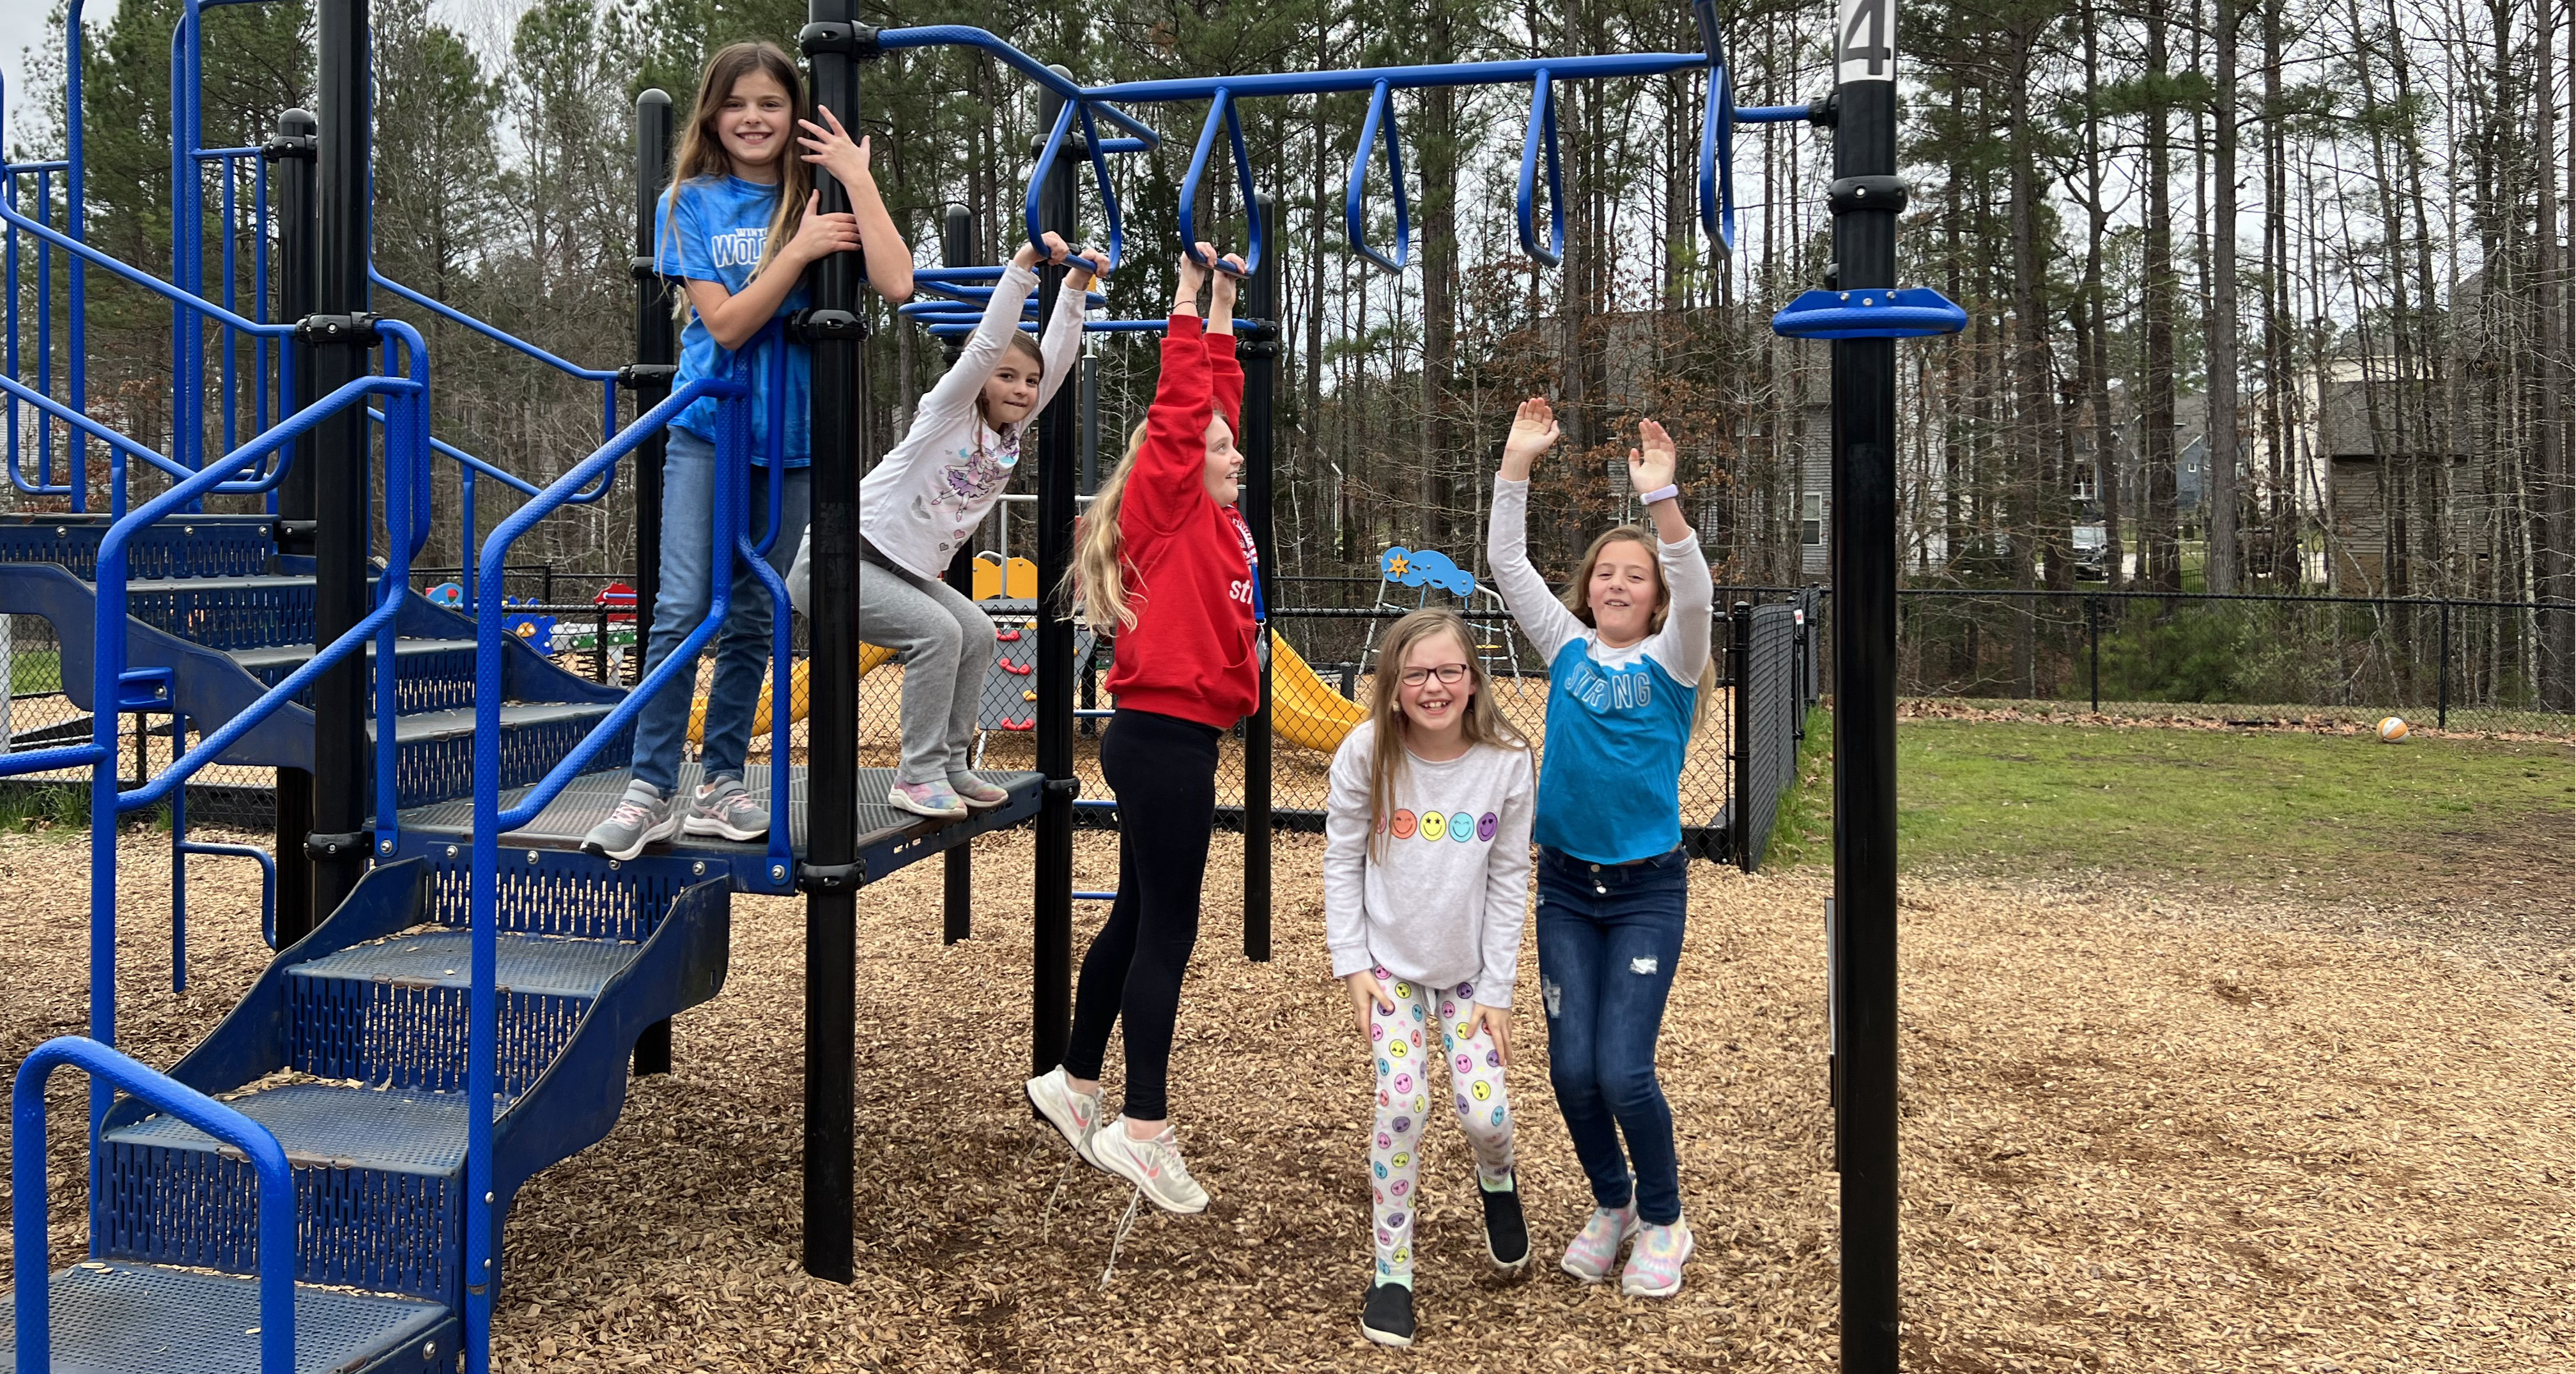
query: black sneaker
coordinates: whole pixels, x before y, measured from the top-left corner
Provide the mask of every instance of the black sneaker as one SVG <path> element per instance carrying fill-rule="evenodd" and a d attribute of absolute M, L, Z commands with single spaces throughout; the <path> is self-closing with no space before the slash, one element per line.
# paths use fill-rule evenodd
<path fill-rule="evenodd" d="M 1361 1328 L 1365 1337 L 1375 1343 L 1396 1347 L 1408 1347 L 1412 1344 L 1415 1327 L 1412 1290 L 1408 1286 L 1390 1282 L 1377 1282 L 1367 1292 L 1361 1319 Z"/>
<path fill-rule="evenodd" d="M 1524 1214 L 1517 1192 L 1516 1178 L 1510 1187 L 1498 1191 L 1484 1188 L 1480 1182 L 1478 1190 L 1483 1204 L 1486 1237 L 1491 1261 L 1497 1268 L 1507 1271 L 1517 1270 L 1527 1263 L 1530 1255 L 1530 1244 Z"/>

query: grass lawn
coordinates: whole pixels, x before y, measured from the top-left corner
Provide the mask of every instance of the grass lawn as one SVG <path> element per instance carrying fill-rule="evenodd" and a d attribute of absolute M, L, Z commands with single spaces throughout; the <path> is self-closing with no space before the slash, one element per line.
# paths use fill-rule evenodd
<path fill-rule="evenodd" d="M 59 652 L 51 649 L 39 651 L 19 651 L 11 655 L 12 694 L 19 695 L 50 693 L 62 690 Z"/>
<path fill-rule="evenodd" d="M 2420 738 L 2389 747 L 2368 736 L 1929 720 L 1899 722 L 1899 852 L 1906 867 L 1957 866 L 2042 876 L 2065 870 L 2192 876 L 2211 882 L 2272 882 L 2289 875 L 2343 871 L 2359 879 L 2470 881 L 2567 867 L 2576 767 L 2563 744 Z M 1819 710 L 1801 762 L 1802 783 L 1784 807 L 1766 866 L 1830 862 L 1830 720 Z"/>

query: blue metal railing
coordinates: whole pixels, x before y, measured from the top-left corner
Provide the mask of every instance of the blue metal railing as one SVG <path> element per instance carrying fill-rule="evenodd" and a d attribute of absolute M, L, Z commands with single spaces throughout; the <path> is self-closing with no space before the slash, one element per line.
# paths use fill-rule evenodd
<path fill-rule="evenodd" d="M 393 718 L 398 688 L 390 642 L 412 560 L 427 534 L 425 433 L 429 380 L 427 358 L 416 332 L 396 320 L 378 326 L 406 344 L 410 375 L 358 377 L 116 521 L 101 539 L 96 574 L 91 827 L 92 882 L 90 1036 L 104 1044 L 115 1043 L 116 822 L 127 813 L 158 804 L 284 705 L 300 696 L 323 674 L 376 641 L 384 669 L 376 674 L 378 798 L 381 805 L 392 776 Z M 400 410 L 403 423 L 387 427 L 385 500 L 389 546 L 374 610 L 232 718 L 200 738 L 196 747 L 175 755 L 162 772 L 129 791 L 122 789 L 114 753 L 121 714 L 171 712 L 168 669 L 128 673 L 128 547 L 143 530 L 223 487 L 224 479 L 275 454 L 290 455 L 292 443 L 331 415 L 372 395 L 387 396 L 389 413 Z M 103 1094 L 93 1098 L 94 1121 L 103 1119 L 108 1102 Z M 270 480 L 285 472 L 292 457 L 280 456 Z"/>
<path fill-rule="evenodd" d="M 730 378 L 689 380 L 497 525 L 480 551 L 474 789 L 470 879 L 472 945 L 467 1077 L 468 1136 L 466 1197 L 484 1200 L 467 1207 L 465 1348 L 487 1350 L 499 1260 L 497 1203 L 492 1198 L 493 1103 L 497 1081 L 497 944 L 499 835 L 533 821 L 660 692 L 694 679 L 699 655 L 721 630 L 731 605 L 734 559 L 747 551 L 745 509 L 748 460 L 748 385 Z M 573 493 L 605 475 L 646 439 L 705 396 L 721 399 L 711 536 L 714 544 L 710 607 L 703 619 L 589 734 L 506 812 L 500 807 L 500 703 L 504 697 L 501 580 L 509 548 L 547 515 L 569 503 Z M 781 782 L 788 771 L 783 748 L 773 756 L 773 848 L 788 823 Z M 786 715 L 785 679 L 772 680 L 773 726 Z M 784 588 L 770 578 L 783 604 Z"/>
<path fill-rule="evenodd" d="M 1221 86 L 1216 89 L 1180 193 L 1179 229 L 1183 252 L 1200 265 L 1246 278 L 1258 268 L 1265 245 L 1262 218 L 1254 210 L 1257 193 L 1237 109 L 1228 90 Z M 1249 225 L 1249 244 L 1241 271 L 1227 265 L 1221 255 L 1215 262 L 1202 261 L 1196 246 L 1195 206 L 1199 185 L 1212 150 L 1221 119 L 1229 138 L 1231 156 L 1237 176 L 1242 206 Z"/>
<path fill-rule="evenodd" d="M 1409 258 L 1409 215 L 1396 122 L 1391 105 L 1391 86 L 1383 80 L 1374 86 L 1347 180 L 1345 212 L 1347 240 L 1355 253 L 1389 273 L 1400 272 Z M 1393 255 L 1382 254 L 1366 242 L 1364 190 L 1373 144 L 1383 144 L 1394 205 L 1396 238 Z"/>
<path fill-rule="evenodd" d="M 294 1188 L 288 1159 L 272 1132 L 243 1114 L 90 1038 L 66 1036 L 47 1041 L 32 1052 L 17 1071 L 12 1088 L 12 1228 L 15 1269 L 16 1374 L 48 1374 L 52 1370 L 45 1087 L 55 1069 L 68 1066 L 90 1075 L 94 1100 L 121 1091 L 201 1131 L 247 1158 L 257 1179 L 257 1273 L 262 1374 L 292 1374 L 295 1368 L 295 1273 L 297 1262 Z M 92 1133 L 93 1177 L 99 1141 Z"/>

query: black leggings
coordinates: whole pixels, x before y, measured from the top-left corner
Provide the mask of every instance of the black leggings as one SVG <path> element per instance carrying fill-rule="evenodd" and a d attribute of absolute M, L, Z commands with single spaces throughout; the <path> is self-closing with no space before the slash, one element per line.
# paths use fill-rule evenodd
<path fill-rule="evenodd" d="M 1214 776 L 1218 760 L 1219 728 L 1149 712 L 1122 708 L 1111 719 L 1100 746 L 1101 769 L 1119 804 L 1120 872 L 1117 900 L 1082 962 L 1064 1068 L 1072 1078 L 1098 1079 L 1112 1027 L 1123 1020 L 1126 1068 L 1124 1114 L 1143 1121 L 1167 1118 L 1167 1068 L 1184 973 L 1195 944 L 1214 807 Z"/>

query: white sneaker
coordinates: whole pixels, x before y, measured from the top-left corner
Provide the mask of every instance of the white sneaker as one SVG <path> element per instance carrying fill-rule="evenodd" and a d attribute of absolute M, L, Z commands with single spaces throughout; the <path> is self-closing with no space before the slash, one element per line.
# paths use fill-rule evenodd
<path fill-rule="evenodd" d="M 1045 1074 L 1028 1080 L 1025 1087 L 1029 1099 L 1044 1117 L 1060 1131 L 1081 1159 L 1096 1168 L 1104 1167 L 1092 1147 L 1099 1128 L 1100 1094 L 1080 1094 L 1070 1089 L 1067 1072 L 1060 1066 Z"/>
<path fill-rule="evenodd" d="M 1169 1212 L 1187 1215 L 1204 1211 L 1209 1203 L 1209 1193 L 1190 1176 L 1181 1158 L 1175 1132 L 1168 1128 L 1154 1139 L 1136 1140 L 1125 1128 L 1123 1118 L 1100 1127 L 1091 1139 L 1094 1161 L 1105 1170 L 1135 1183 L 1149 1201 Z"/>

